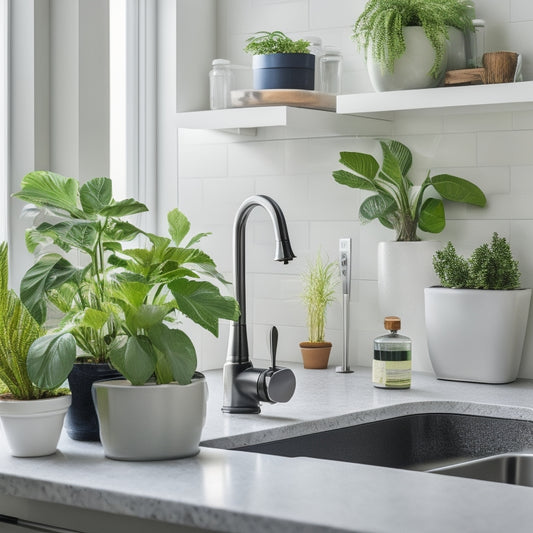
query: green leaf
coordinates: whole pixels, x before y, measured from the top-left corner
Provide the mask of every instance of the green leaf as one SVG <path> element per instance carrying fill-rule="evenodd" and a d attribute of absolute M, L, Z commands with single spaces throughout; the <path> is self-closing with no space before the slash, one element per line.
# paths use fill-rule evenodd
<path fill-rule="evenodd" d="M 43 389 L 49 390 L 59 387 L 67 378 L 72 368 L 76 358 L 76 343 L 72 334 L 68 333 L 61 333 L 43 336 L 35 340 L 28 351 L 27 362 L 27 368 L 29 377 L 35 385 Z"/>
<path fill-rule="evenodd" d="M 189 337 L 183 332 L 177 329 L 172 329 L 163 324 L 159 324 L 149 329 L 148 335 L 156 349 L 160 352 L 161 356 L 164 360 L 164 366 L 170 366 L 174 380 L 183 385 L 190 383 L 192 377 L 196 369 L 197 361 L 195 349 L 193 344 Z"/>
<path fill-rule="evenodd" d="M 169 233 L 172 239 L 176 246 L 179 246 L 182 241 L 189 231 L 190 229 L 190 223 L 186 216 L 182 212 L 177 209 L 174 209 L 168 213 L 167 218 L 169 226 Z"/>
<path fill-rule="evenodd" d="M 107 312 L 91 308 L 86 308 L 82 313 L 82 315 L 79 321 L 79 326 L 83 327 L 87 327 L 97 331 L 101 329 L 107 322 L 109 318 L 109 314 Z"/>
<path fill-rule="evenodd" d="M 134 312 L 128 316 L 128 323 L 134 331 L 145 330 L 154 326 L 162 321 L 169 312 L 169 306 L 159 306 L 157 305 L 141 304 Z"/>
<path fill-rule="evenodd" d="M 122 371 L 123 375 L 134 385 L 142 385 L 151 377 L 155 370 L 157 359 L 155 351 L 149 338 L 143 335 L 129 337 L 124 352 L 124 365 Z"/>
<path fill-rule="evenodd" d="M 71 245 L 88 253 L 92 252 L 98 238 L 98 234 L 93 223 L 80 223 L 74 225 L 68 232 L 65 237 L 65 240 Z"/>
<path fill-rule="evenodd" d="M 360 218 L 364 221 L 370 221 L 376 219 L 387 218 L 385 217 L 396 209 L 396 205 L 393 199 L 380 195 L 374 195 L 367 198 L 361 203 L 359 213 Z"/>
<path fill-rule="evenodd" d="M 332 175 L 337 183 L 348 186 L 352 188 L 373 191 L 377 190 L 374 184 L 366 178 L 356 175 L 344 170 L 336 170 L 338 171 L 333 171 Z"/>
<path fill-rule="evenodd" d="M 168 286 L 177 302 L 179 310 L 191 319 L 218 337 L 218 324 L 219 318 L 231 320 L 237 320 L 239 316 L 239 311 L 237 302 L 232 297 L 225 297 L 221 295 L 217 287 L 208 282 L 202 281 L 199 282 L 186 279 L 180 279 L 172 282 Z"/>
<path fill-rule="evenodd" d="M 390 151 L 397 161 L 399 165 L 402 175 L 406 176 L 411 167 L 412 163 L 412 154 L 408 147 L 404 145 L 398 141 L 394 140 L 381 141 L 387 145 Z"/>
<path fill-rule="evenodd" d="M 53 239 L 45 234 L 38 231 L 34 228 L 28 228 L 25 232 L 25 243 L 28 251 L 33 254 L 37 246 L 41 245 L 45 246 L 53 243 Z"/>
<path fill-rule="evenodd" d="M 113 285 L 111 290 L 114 297 L 125 302 L 130 306 L 136 308 L 140 307 L 143 303 L 150 290 L 150 285 L 140 280 L 133 280 L 125 281 L 123 276 L 117 279 L 117 283 Z"/>
<path fill-rule="evenodd" d="M 421 209 L 418 224 L 419 228 L 423 231 L 434 233 L 439 233 L 445 228 L 445 214 L 443 202 L 439 199 L 429 198 L 424 201 Z"/>
<path fill-rule="evenodd" d="M 143 204 L 135 200 L 130 198 L 116 202 L 112 203 L 112 204 L 102 208 L 99 213 L 101 215 L 107 217 L 121 217 L 135 214 L 148 211 L 148 208 Z"/>
<path fill-rule="evenodd" d="M 130 241 L 138 235 L 144 232 L 132 224 L 128 222 L 120 220 L 111 220 L 106 226 L 104 233 L 105 238 L 108 239 L 118 241 Z"/>
<path fill-rule="evenodd" d="M 110 179 L 105 177 L 98 177 L 90 180 L 80 188 L 80 201 L 84 211 L 89 214 L 98 214 L 102 209 L 110 204 L 112 200 L 112 183 Z"/>
<path fill-rule="evenodd" d="M 207 233 L 199 233 L 192 237 L 185 247 L 185 248 L 189 248 L 196 244 L 202 239 L 205 237 L 209 236 L 213 233 L 209 232 L 205 232 Z"/>
<path fill-rule="evenodd" d="M 374 179 L 379 168 L 379 164 L 372 155 L 358 152 L 340 152 L 340 163 L 344 165 L 359 175 L 364 177 L 371 181 Z"/>
<path fill-rule="evenodd" d="M 482 207 L 486 205 L 486 198 L 481 189 L 471 182 L 462 178 L 446 174 L 441 174 L 430 178 L 431 183 L 440 195 L 447 200 L 458 202 L 465 203 Z"/>
<path fill-rule="evenodd" d="M 66 211 L 76 218 L 83 218 L 83 212 L 80 211 L 78 203 L 78 184 L 77 180 L 46 171 L 35 171 L 26 175 L 21 182 L 21 191 L 12 195 L 20 199 L 42 207 L 55 208 L 61 211 Z"/>
<path fill-rule="evenodd" d="M 402 169 L 398 160 L 389 147 L 385 142 L 381 141 L 380 143 L 383 153 L 383 159 L 382 170 L 387 176 L 391 178 L 398 187 L 401 187 L 403 179 Z"/>
<path fill-rule="evenodd" d="M 39 259 L 25 274 L 21 282 L 20 291 L 20 297 L 24 304 L 38 323 L 42 324 L 46 318 L 46 312 L 45 297 L 46 291 L 59 286 L 76 276 L 79 270 L 58 254 L 46 254 Z"/>

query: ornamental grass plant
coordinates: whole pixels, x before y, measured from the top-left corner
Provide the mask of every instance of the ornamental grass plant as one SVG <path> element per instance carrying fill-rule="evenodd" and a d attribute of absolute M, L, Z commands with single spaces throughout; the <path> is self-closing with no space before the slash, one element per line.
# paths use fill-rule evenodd
<path fill-rule="evenodd" d="M 319 252 L 314 263 L 310 263 L 307 269 L 302 276 L 303 284 L 303 293 L 302 298 L 305 304 L 307 313 L 308 341 L 314 343 L 324 342 L 327 308 L 335 299 L 335 291 L 339 281 L 336 262 L 330 262 L 322 258 L 322 256 Z"/>

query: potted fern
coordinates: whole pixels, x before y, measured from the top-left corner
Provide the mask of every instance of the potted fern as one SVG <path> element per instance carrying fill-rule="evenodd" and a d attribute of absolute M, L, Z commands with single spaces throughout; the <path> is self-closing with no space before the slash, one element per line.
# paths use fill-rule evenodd
<path fill-rule="evenodd" d="M 369 0 L 354 25 L 352 37 L 365 53 L 370 79 L 376 91 L 381 91 L 436 87 L 441 83 L 447 66 L 447 43 L 450 36 L 450 27 L 465 32 L 473 32 L 474 7 L 470 0 Z"/>
<path fill-rule="evenodd" d="M 413 364 L 416 370 L 431 371 L 431 365 L 427 356 L 423 307 L 424 298 L 423 289 L 438 282 L 431 265 L 431 257 L 441 246 L 439 242 L 432 240 L 420 240 L 419 230 L 431 234 L 439 234 L 446 226 L 445 202 L 458 202 L 482 208 L 486 203 L 486 196 L 475 184 L 463 178 L 447 174 L 431 175 L 430 170 L 420 185 L 416 185 L 410 174 L 413 157 L 409 148 L 396 140 L 379 140 L 382 156 L 379 162 L 371 154 L 356 152 L 340 152 L 340 163 L 346 168 L 332 172 L 334 179 L 339 184 L 369 193 L 360 203 L 359 218 L 363 224 L 376 220 L 395 232 L 396 241 L 386 241 L 378 243 L 378 298 L 382 316 L 401 315 L 406 330 L 413 341 Z"/>
<path fill-rule="evenodd" d="M 302 39 L 293 40 L 280 31 L 269 32 L 261 31 L 247 39 L 244 51 L 253 55 L 252 64 L 254 89 L 258 90 L 269 89 L 295 89 L 314 90 L 315 56 L 309 52 L 310 42 Z"/>
<path fill-rule="evenodd" d="M 0 249 L 0 417 L 10 450 L 12 455 L 22 457 L 49 455 L 56 451 L 65 415 L 70 403 L 71 398 L 66 389 L 43 390 L 33 385 L 27 371 L 27 355 L 32 343 L 43 336 L 45 332 L 30 314 L 14 291 L 8 289 L 8 248 L 6 243 L 1 243 Z"/>
<path fill-rule="evenodd" d="M 445 248 L 436 252 L 433 259 L 434 267 L 442 286 L 425 288 L 425 313 L 429 355 L 437 378 L 442 379 L 488 383 L 506 383 L 514 381 L 518 374 L 527 326 L 532 289 L 520 289 L 518 262 L 513 257 L 508 241 L 494 232 L 491 242 L 479 246 L 468 259 L 458 255 L 451 241 Z"/>
<path fill-rule="evenodd" d="M 326 312 L 330 304 L 335 301 L 335 290 L 338 283 L 337 263 L 325 261 L 319 252 L 314 263 L 310 264 L 302 276 L 303 286 L 303 293 L 302 298 L 306 308 L 307 318 L 308 340 L 300 344 L 304 368 L 313 369 L 320 369 L 327 368 L 332 344 L 325 340 Z"/>

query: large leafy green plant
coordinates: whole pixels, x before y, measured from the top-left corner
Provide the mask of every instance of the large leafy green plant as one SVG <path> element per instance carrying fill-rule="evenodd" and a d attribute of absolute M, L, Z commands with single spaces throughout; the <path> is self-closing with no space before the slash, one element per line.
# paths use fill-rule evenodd
<path fill-rule="evenodd" d="M 21 191 L 14 195 L 39 207 L 54 218 L 27 231 L 26 240 L 28 249 L 33 252 L 40 245 L 55 245 L 59 251 L 43 253 L 24 276 L 21 285 L 21 298 L 39 323 L 45 321 L 47 304 L 55 306 L 64 316 L 57 329 L 33 343 L 28 354 L 28 372 L 34 384 L 46 389 L 56 387 L 66 379 L 77 357 L 94 362 L 115 362 L 119 370 L 130 372 L 129 359 L 137 361 L 144 355 L 133 349 L 133 341 L 124 353 L 125 363 L 120 359 L 125 334 L 134 334 L 136 343 L 144 347 L 147 330 L 156 326 L 153 316 L 158 305 L 157 316 L 162 324 L 177 309 L 217 335 L 218 318 L 233 317 L 238 314 L 236 302 L 231 298 L 223 297 L 214 285 L 196 280 L 202 275 L 223 281 L 211 257 L 193 247 L 205 234 L 196 235 L 185 247 L 178 246 L 188 230 L 187 220 L 177 209 L 169 214 L 170 239 L 144 232 L 124 218 L 148 210 L 143 204 L 132 199 L 115 201 L 112 196 L 112 184 L 108 178 L 95 178 L 80 186 L 77 180 L 48 172 L 29 173 L 22 181 Z M 151 247 L 128 250 L 129 241 L 136 237 L 145 238 Z M 68 261 L 66 254 L 73 250 L 84 257 L 85 266 L 77 266 Z M 161 362 L 157 378 L 170 380 L 171 373 L 163 371 Z M 204 292 L 194 292 L 197 283 L 203 283 Z M 178 334 L 161 335 L 161 339 L 176 339 Z M 186 296 L 175 298 L 181 289 L 190 296 Z M 184 381 L 182 373 L 174 379 Z M 202 299 L 206 292 L 212 297 Z M 135 374 L 132 381 L 140 382 Z"/>
<path fill-rule="evenodd" d="M 167 383 L 175 381 L 181 384 L 189 383 L 196 369 L 196 355 L 193 343 L 184 332 L 176 327 L 179 312 L 218 337 L 219 318 L 237 320 L 239 316 L 238 303 L 231 297 L 222 295 L 214 284 L 199 278 L 206 275 L 224 281 L 209 256 L 193 246 L 206 234 L 195 235 L 186 245 L 181 245 L 189 230 L 190 224 L 184 214 L 175 208 L 168 216 L 170 239 L 147 234 L 151 244 L 150 248 L 138 248 L 120 251 L 109 260 L 124 270 L 117 276 L 111 292 L 123 311 L 125 317 L 110 355 L 112 364 L 134 385 L 144 384 L 154 373 L 157 383 Z"/>
<path fill-rule="evenodd" d="M 403 30 L 404 26 L 420 26 L 431 43 L 435 51 L 435 60 L 429 74 L 435 78 L 439 76 L 439 66 L 444 56 L 446 39 L 448 39 L 448 25 L 464 31 L 474 31 L 472 20 L 475 16 L 473 3 L 469 0 L 369 0 L 354 26 L 353 31 L 353 38 L 366 53 L 370 46 L 373 58 L 381 67 L 383 72 L 394 72 L 394 62 L 405 53 L 406 48 Z"/>
<path fill-rule="evenodd" d="M 333 172 L 334 179 L 340 184 L 374 193 L 361 203 L 359 211 L 360 220 L 367 222 L 378 219 L 385 227 L 396 230 L 397 241 L 418 241 L 417 229 L 432 233 L 439 233 L 445 228 L 445 215 L 444 204 L 441 198 L 424 197 L 431 188 L 444 199 L 483 207 L 486 203 L 485 195 L 476 185 L 462 178 L 446 174 L 432 176 L 428 173 L 421 186 L 414 186 L 408 175 L 412 162 L 412 154 L 406 146 L 396 140 L 380 140 L 383 158 L 380 165 L 371 154 L 356 152 L 340 152 L 340 162 L 350 170 L 337 170 Z"/>
<path fill-rule="evenodd" d="M 255 34 L 246 40 L 247 45 L 245 46 L 244 51 L 253 55 L 263 55 L 281 53 L 309 53 L 309 41 L 303 40 L 292 40 L 280 31 L 269 32 L 265 31 L 255 32 Z"/>
<path fill-rule="evenodd" d="M 452 288 L 487 289 L 492 290 L 509 290 L 519 288 L 520 273 L 518 267 L 518 261 L 514 259 L 508 241 L 494 232 L 490 245 L 485 243 L 475 249 L 471 256 L 467 259 L 458 255 L 453 245 L 450 241 L 445 248 L 436 252 L 433 258 L 434 269 L 440 280 L 441 286 Z"/>
<path fill-rule="evenodd" d="M 13 398 L 20 400 L 34 400 L 64 394 L 64 392 L 57 390 L 44 390 L 34 386 L 28 374 L 27 367 L 27 358 L 28 352 L 33 342 L 45 334 L 45 330 L 36 322 L 14 291 L 8 289 L 8 248 L 6 243 L 1 243 L 0 248 L 0 379 Z"/>
<path fill-rule="evenodd" d="M 303 293 L 302 297 L 306 307 L 307 315 L 308 337 L 308 342 L 324 342 L 325 329 L 326 323 L 326 312 L 328 307 L 335 299 L 335 290 L 338 283 L 338 272 L 336 263 L 325 261 L 319 252 L 314 263 L 309 264 L 307 270 L 302 274 L 303 284 Z"/>

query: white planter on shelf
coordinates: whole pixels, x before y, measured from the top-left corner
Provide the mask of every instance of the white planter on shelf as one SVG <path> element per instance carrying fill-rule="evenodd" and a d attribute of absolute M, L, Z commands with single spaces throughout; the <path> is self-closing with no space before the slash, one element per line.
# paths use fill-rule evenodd
<path fill-rule="evenodd" d="M 174 459 L 192 456 L 198 453 L 202 430 L 205 423 L 208 391 L 205 378 L 193 378 L 192 384 L 182 385 L 174 383 L 160 385 L 152 384 L 133 386 L 126 380 L 101 381 L 93 384 L 93 397 L 99 421 L 100 435 L 105 455 L 111 459 L 136 461 Z"/>
<path fill-rule="evenodd" d="M 71 395 L 65 395 L 51 398 L 36 400 L 0 400 L 0 417 L 11 455 L 18 457 L 32 457 L 50 455 L 56 452 L 59 439 L 63 425 L 64 418 L 71 401 Z"/>
<path fill-rule="evenodd" d="M 521 360 L 528 318 L 532 289 L 502 290 L 454 289 L 438 287 L 425 288 L 425 310 L 428 345 L 430 358 L 437 378 L 441 379 L 487 383 L 508 383 L 514 381 L 517 377 Z"/>
<path fill-rule="evenodd" d="M 378 294 L 379 308 L 382 316 L 400 316 L 402 323 L 402 334 L 410 337 L 413 343 L 412 350 L 412 368 L 419 371 L 432 372 L 432 367 L 428 357 L 425 329 L 424 300 L 424 288 L 437 284 L 439 280 L 433 270 L 432 259 L 435 252 L 441 248 L 441 243 L 437 241 L 426 241 L 406 242 L 388 241 L 378 243 Z"/>
<path fill-rule="evenodd" d="M 435 60 L 435 51 L 431 43 L 427 38 L 422 27 L 411 26 L 403 28 L 404 37 L 406 46 L 405 53 L 394 62 L 394 72 L 382 71 L 381 66 L 375 62 L 372 56 L 371 43 L 367 52 L 367 67 L 371 83 L 377 92 L 391 91 L 409 89 L 420 89 L 436 87 L 440 85 L 444 77 L 447 64 L 447 52 L 443 55 L 437 79 L 428 74 L 432 67 Z"/>

